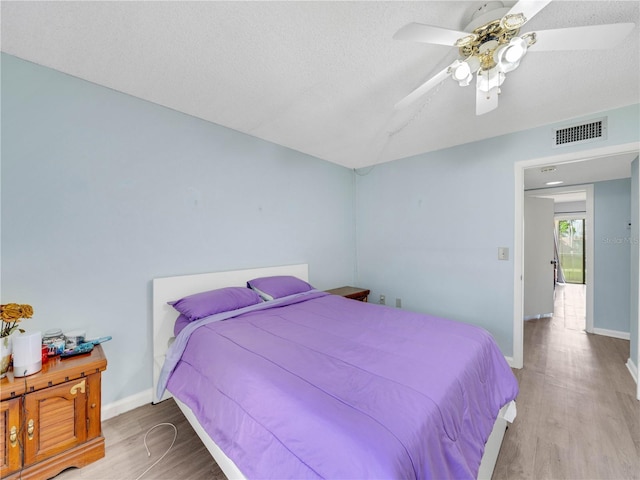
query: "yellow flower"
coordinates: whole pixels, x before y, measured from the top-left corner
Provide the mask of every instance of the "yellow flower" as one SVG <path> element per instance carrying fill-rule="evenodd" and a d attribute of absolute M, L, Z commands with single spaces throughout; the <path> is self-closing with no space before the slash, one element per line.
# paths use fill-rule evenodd
<path fill-rule="evenodd" d="M 11 303 L 10 304 L 0 305 L 0 317 L 4 323 L 0 329 L 0 337 L 9 336 L 17 327 L 17 323 L 24 318 L 31 318 L 33 314 L 33 309 L 30 305 Z"/>
<path fill-rule="evenodd" d="M 33 314 L 33 310 L 32 306 L 26 304 L 22 304 L 24 305 L 21 305 L 22 309 L 22 318 L 28 319 L 26 318 L 31 318 Z"/>

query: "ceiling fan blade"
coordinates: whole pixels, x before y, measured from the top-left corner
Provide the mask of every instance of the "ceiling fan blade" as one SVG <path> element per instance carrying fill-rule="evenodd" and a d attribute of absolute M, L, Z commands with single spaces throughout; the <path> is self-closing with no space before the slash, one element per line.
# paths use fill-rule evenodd
<path fill-rule="evenodd" d="M 540 0 L 536 1 L 524 0 L 519 0 L 509 11 L 505 16 L 523 14 L 525 18 L 525 23 L 530 20 L 538 13 L 549 4 L 553 0 Z"/>
<path fill-rule="evenodd" d="M 401 109 L 406 107 L 440 83 L 450 75 L 450 68 L 449 66 L 439 72 L 413 91 L 408 95 L 397 103 L 395 106 L 396 109 Z"/>
<path fill-rule="evenodd" d="M 622 41 L 635 27 L 635 23 L 620 23 L 616 24 L 595 25 L 569 28 L 535 31 L 536 42 L 530 47 L 532 51 L 579 50 L 606 49 L 614 47 Z"/>
<path fill-rule="evenodd" d="M 394 34 L 393 39 L 435 44 L 450 46 L 454 46 L 457 40 L 461 38 L 470 35 L 466 32 L 457 31 L 444 28 L 416 23 L 409 23 L 403 27 Z"/>
<path fill-rule="evenodd" d="M 498 106 L 498 97 L 499 87 L 495 87 L 486 92 L 476 87 L 476 115 L 482 115 L 497 108 Z"/>

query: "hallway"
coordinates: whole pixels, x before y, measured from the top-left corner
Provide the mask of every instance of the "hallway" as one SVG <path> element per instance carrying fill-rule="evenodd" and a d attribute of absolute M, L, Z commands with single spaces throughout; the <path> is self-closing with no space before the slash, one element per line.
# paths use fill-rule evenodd
<path fill-rule="evenodd" d="M 574 284 L 568 283 L 566 284 L 560 284 L 556 285 L 554 307 L 554 316 L 552 321 L 569 330 L 584 331 L 585 327 L 586 305 L 586 285 L 582 284 Z"/>

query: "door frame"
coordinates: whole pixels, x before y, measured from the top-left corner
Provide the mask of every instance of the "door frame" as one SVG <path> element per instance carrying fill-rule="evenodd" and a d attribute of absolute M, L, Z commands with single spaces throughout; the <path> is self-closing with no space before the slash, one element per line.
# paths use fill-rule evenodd
<path fill-rule="evenodd" d="M 585 330 L 589 333 L 593 333 L 594 327 L 593 310 L 594 312 L 594 280 L 595 276 L 594 261 L 594 247 L 595 247 L 593 214 L 594 210 L 594 188 L 593 184 L 583 184 L 581 185 L 543 189 L 530 190 L 523 192 L 527 196 L 531 196 L 538 197 L 543 196 L 548 197 L 554 194 L 559 194 L 577 192 L 585 192 L 586 196 L 585 213 L 585 240 L 584 247 L 586 251 L 585 262 L 586 273 L 588 272 L 585 283 L 586 288 L 585 293 L 586 308 L 585 313 Z M 524 242 L 523 244 L 523 255 L 524 253 Z M 558 161 L 553 163 L 557 165 Z"/>
<path fill-rule="evenodd" d="M 607 156 L 628 153 L 637 153 L 640 149 L 640 142 L 634 142 L 610 146 L 593 149 L 555 155 L 514 162 L 514 276 L 513 355 L 510 361 L 512 368 L 522 368 L 524 360 L 523 315 L 523 256 L 524 234 L 523 228 L 524 216 L 524 171 L 528 168 L 579 162 Z M 636 360 L 636 365 L 640 365 L 640 352 Z"/>

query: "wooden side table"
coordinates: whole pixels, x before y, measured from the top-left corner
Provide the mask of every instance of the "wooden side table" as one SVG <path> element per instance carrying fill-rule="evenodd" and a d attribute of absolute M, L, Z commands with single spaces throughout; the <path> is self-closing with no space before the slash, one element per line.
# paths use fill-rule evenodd
<path fill-rule="evenodd" d="M 0 426 L 3 432 L 0 442 L 0 476 L 4 479 L 50 478 L 70 467 L 82 467 L 105 456 L 104 438 L 101 429 L 101 373 L 106 369 L 107 361 L 101 346 L 97 345 L 89 354 L 63 359 L 51 356 L 40 372 L 26 377 L 14 377 L 11 371 L 0 381 Z"/>
<path fill-rule="evenodd" d="M 336 288 L 325 291 L 332 294 L 333 294 L 360 301 L 367 302 L 368 300 L 368 295 L 370 294 L 370 290 L 357 287 L 347 286 Z"/>

